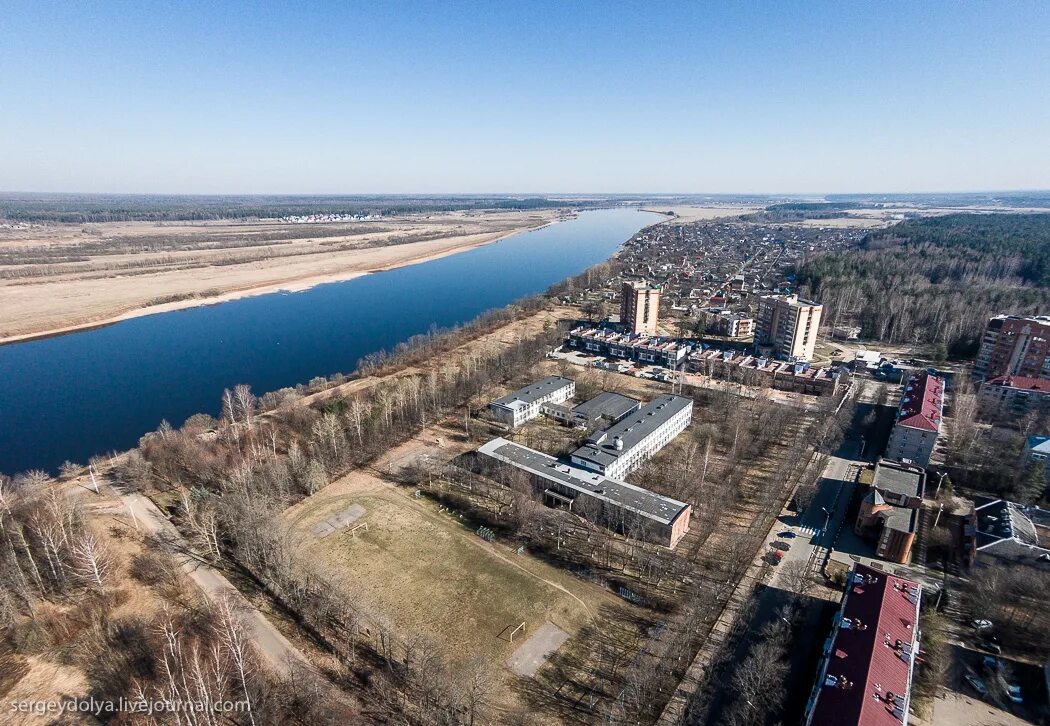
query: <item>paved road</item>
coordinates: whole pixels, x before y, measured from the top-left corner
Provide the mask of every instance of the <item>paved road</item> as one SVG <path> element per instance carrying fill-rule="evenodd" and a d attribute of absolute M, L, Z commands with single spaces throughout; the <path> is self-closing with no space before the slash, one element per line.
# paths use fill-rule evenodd
<path fill-rule="evenodd" d="M 217 570 L 193 556 L 191 548 L 171 523 L 150 499 L 137 493 L 122 492 L 114 488 L 140 527 L 165 543 L 190 578 L 210 601 L 215 602 L 229 596 L 242 618 L 243 623 L 257 646 L 260 653 L 275 671 L 285 676 L 302 667 L 312 668 L 304 655 L 286 638 Z"/>
<path fill-rule="evenodd" d="M 852 480 L 854 474 L 853 467 L 863 466 L 863 462 L 832 455 L 827 462 L 815 496 L 800 519 L 794 518 L 784 523 L 783 530 L 792 529 L 798 537 L 782 539 L 790 544 L 791 549 L 785 553 L 770 584 L 778 587 L 785 564 L 792 561 L 801 560 L 809 562 L 815 573 L 820 566 L 821 559 L 829 546 L 833 544 L 839 526 L 850 526 L 844 521 L 855 485 Z"/>

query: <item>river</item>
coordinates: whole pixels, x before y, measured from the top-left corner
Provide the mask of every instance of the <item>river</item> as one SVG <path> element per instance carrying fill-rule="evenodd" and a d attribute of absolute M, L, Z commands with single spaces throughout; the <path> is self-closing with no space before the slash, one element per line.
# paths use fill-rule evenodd
<path fill-rule="evenodd" d="M 387 349 L 434 326 L 446 328 L 467 322 L 480 314 L 543 290 L 604 260 L 638 230 L 661 219 L 658 215 L 626 209 L 581 212 L 577 218 L 444 258 L 290 293 L 276 293 L 134 318 L 103 327 L 45 339 L 0 346 L 0 472 L 11 474 L 33 468 L 55 470 L 65 460 L 85 463 L 92 455 L 131 447 L 164 418 L 176 426 L 196 412 L 217 413 L 223 388 L 246 382 L 258 394 L 339 372 L 350 373 L 365 354 Z"/>

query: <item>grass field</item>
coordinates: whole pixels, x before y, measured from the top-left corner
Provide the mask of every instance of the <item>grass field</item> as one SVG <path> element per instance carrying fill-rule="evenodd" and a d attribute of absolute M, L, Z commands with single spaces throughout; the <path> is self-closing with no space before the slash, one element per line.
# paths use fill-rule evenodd
<path fill-rule="evenodd" d="M 453 515 L 424 499 L 416 499 L 390 487 L 384 491 L 375 479 L 354 491 L 335 485 L 343 491 L 304 503 L 291 514 L 294 529 L 306 545 L 347 578 L 369 611 L 388 617 L 403 639 L 422 633 L 443 648 L 453 666 L 466 664 L 478 657 L 501 663 L 547 620 L 573 635 L 587 622 L 602 603 L 614 598 L 610 593 L 511 549 L 485 542 Z M 321 539 L 312 534 L 313 525 L 358 503 L 367 510 L 354 524 L 369 524 L 367 533 L 359 530 L 353 535 L 341 530 Z M 509 630 L 524 621 L 527 631 L 510 643 L 506 637 Z"/>

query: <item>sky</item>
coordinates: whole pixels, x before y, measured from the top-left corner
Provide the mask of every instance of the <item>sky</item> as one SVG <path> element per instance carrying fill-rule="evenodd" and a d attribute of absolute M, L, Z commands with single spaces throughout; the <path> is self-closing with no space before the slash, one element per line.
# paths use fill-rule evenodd
<path fill-rule="evenodd" d="M 70 2 L 0 2 L 0 191 L 176 193 L 824 193 L 983 191 L 1050 188 L 1050 2 L 698 2 L 336 2 L 331 3 Z"/>

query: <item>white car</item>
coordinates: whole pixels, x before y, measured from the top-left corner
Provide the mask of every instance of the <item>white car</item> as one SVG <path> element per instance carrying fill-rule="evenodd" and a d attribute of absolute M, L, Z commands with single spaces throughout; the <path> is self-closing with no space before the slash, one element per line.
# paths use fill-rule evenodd
<path fill-rule="evenodd" d="M 1007 695 L 1011 701 L 1017 704 L 1022 704 L 1023 700 L 1020 686 L 1016 684 L 1007 684 Z"/>
<path fill-rule="evenodd" d="M 993 624 L 990 620 L 984 619 L 975 619 L 971 621 L 971 625 L 974 629 L 979 630 L 983 630 L 991 628 Z"/>

